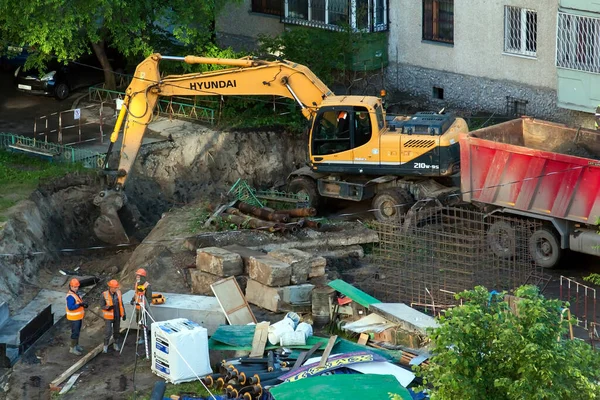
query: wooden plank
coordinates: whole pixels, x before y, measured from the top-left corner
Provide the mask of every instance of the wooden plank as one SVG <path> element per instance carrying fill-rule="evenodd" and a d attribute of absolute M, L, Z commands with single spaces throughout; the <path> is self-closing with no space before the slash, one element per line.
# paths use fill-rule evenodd
<path fill-rule="evenodd" d="M 250 323 L 257 323 L 257 321 L 244 295 L 235 278 L 232 276 L 221 280 L 211 285 L 211 289 L 218 301 L 230 325 L 246 325 Z"/>
<path fill-rule="evenodd" d="M 78 373 L 71 376 L 71 377 L 63 387 L 59 393 L 61 395 L 67 393 L 74 384 L 78 378 L 81 374 L 82 373 Z"/>
<path fill-rule="evenodd" d="M 321 347 L 321 343 L 316 343 L 313 347 L 306 352 L 302 352 L 299 356 L 292 368 L 292 371 L 297 369 L 302 366 L 307 359 L 317 350 Z"/>
<path fill-rule="evenodd" d="M 270 325 L 269 321 L 257 324 L 254 335 L 252 345 L 252 350 L 249 356 L 251 358 L 263 358 L 268 335 L 268 329 Z"/>
<path fill-rule="evenodd" d="M 337 335 L 333 335 L 335 336 L 331 336 L 320 360 L 319 367 L 324 367 L 330 354 L 333 347 L 334 346 L 337 339 Z"/>
<path fill-rule="evenodd" d="M 368 341 L 369 337 L 369 335 L 365 333 L 361 333 L 359 338 L 357 342 L 357 344 L 364 345 L 366 345 Z"/>
<path fill-rule="evenodd" d="M 82 367 L 89 361 L 97 355 L 102 352 L 104 344 L 102 343 L 88 353 L 69 368 L 58 377 L 50 383 L 50 390 L 58 390 L 59 385 L 63 382 Z M 113 338 L 110 339 L 109 346 L 113 343 Z"/>

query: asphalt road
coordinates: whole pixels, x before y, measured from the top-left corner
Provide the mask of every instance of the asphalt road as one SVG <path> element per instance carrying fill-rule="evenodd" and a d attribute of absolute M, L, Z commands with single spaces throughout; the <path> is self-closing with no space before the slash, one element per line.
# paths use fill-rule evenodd
<path fill-rule="evenodd" d="M 13 133 L 26 136 L 33 136 L 35 118 L 71 108 L 74 99 L 81 95 L 81 92 L 72 94 L 69 98 L 63 101 L 57 101 L 56 98 L 36 95 L 30 95 L 17 91 L 14 81 L 13 73 L 1 71 L 0 76 L 0 86 L 2 89 L 0 92 L 0 132 Z"/>

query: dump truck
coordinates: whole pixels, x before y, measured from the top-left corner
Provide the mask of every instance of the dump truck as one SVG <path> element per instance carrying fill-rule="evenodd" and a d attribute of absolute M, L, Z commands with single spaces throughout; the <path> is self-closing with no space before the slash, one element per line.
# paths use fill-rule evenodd
<path fill-rule="evenodd" d="M 527 117 L 521 118 L 460 134 L 461 187 L 462 200 L 467 203 L 474 204 L 487 211 L 490 218 L 496 215 L 508 215 L 542 222 L 541 227 L 531 233 L 528 244 L 531 257 L 540 266 L 550 268 L 557 266 L 566 250 L 595 255 L 600 255 L 600 236 L 597 225 L 600 214 L 600 135 L 598 131 L 572 127 Z M 489 245 L 498 257 L 514 257 L 514 245 L 507 247 L 506 243 L 515 243 L 516 235 L 515 228 L 499 217 L 489 228 L 494 234 L 488 236 L 508 238 L 504 245 L 498 241 Z"/>

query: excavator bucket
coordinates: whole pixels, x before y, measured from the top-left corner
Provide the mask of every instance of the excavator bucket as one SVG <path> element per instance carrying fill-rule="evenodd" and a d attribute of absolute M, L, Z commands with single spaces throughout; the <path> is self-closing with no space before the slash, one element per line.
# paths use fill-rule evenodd
<path fill-rule="evenodd" d="M 118 210 L 122 208 L 125 202 L 124 194 L 110 190 L 106 190 L 99 193 L 94 199 L 94 204 L 100 208 L 101 214 L 94 223 L 94 231 L 97 237 L 103 242 L 111 244 L 120 244 L 129 243 L 129 238 L 118 215 Z"/>

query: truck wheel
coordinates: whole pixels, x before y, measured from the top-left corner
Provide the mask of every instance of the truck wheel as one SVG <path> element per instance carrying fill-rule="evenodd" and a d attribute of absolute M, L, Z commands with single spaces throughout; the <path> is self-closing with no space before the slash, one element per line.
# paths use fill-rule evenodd
<path fill-rule="evenodd" d="M 381 222 L 399 222 L 402 216 L 406 214 L 414 203 L 414 200 L 412 196 L 407 190 L 398 188 L 394 188 L 381 191 L 373 198 L 372 205 L 373 211 L 376 219 Z"/>
<path fill-rule="evenodd" d="M 305 194 L 308 198 L 308 207 L 311 207 L 317 209 L 320 204 L 320 197 L 318 193 L 315 181 L 309 178 L 303 177 L 295 177 L 288 185 L 288 191 L 295 194 Z"/>
<path fill-rule="evenodd" d="M 529 242 L 529 252 L 534 262 L 538 265 L 544 268 L 553 268 L 558 265 L 563 253 L 558 235 L 550 228 L 544 227 L 531 234 Z"/>
<path fill-rule="evenodd" d="M 486 240 L 493 254 L 500 258 L 507 259 L 511 258 L 515 255 L 516 239 L 516 232 L 514 227 L 508 222 L 501 220 L 497 220 L 493 222 L 488 230 Z"/>

